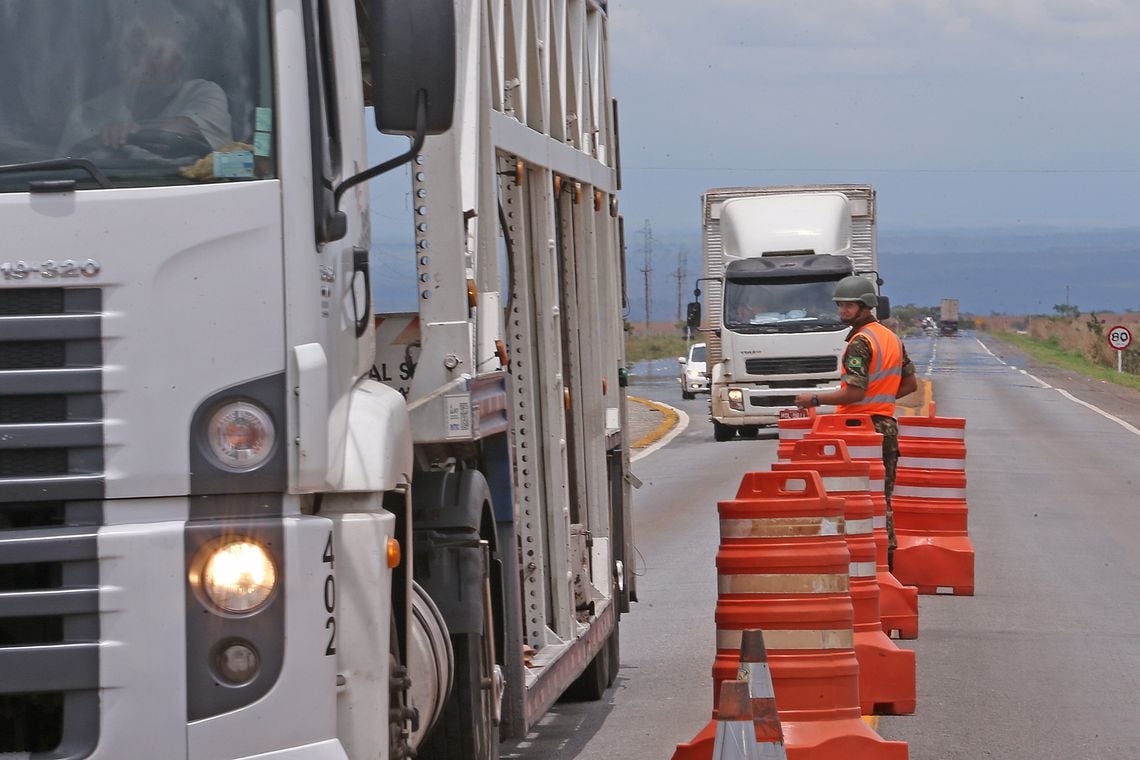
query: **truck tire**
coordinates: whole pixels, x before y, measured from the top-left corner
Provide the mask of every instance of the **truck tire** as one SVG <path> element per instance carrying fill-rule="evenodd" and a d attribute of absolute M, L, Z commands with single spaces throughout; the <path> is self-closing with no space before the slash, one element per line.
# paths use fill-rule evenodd
<path fill-rule="evenodd" d="M 493 663 L 488 667 L 486 654 L 488 650 L 483 636 L 474 634 L 453 634 L 451 639 L 455 657 L 455 677 L 452 691 L 439 723 L 418 750 L 418 757 L 424 760 L 497 760 L 499 756 L 499 732 L 495 723 L 490 684 L 495 677 Z"/>
<path fill-rule="evenodd" d="M 718 442 L 728 441 L 735 436 L 735 430 L 732 426 L 724 425 L 715 421 L 713 422 L 714 430 L 714 440 Z"/>
<path fill-rule="evenodd" d="M 685 400 L 692 400 L 695 398 L 695 394 L 687 391 L 682 391 L 682 398 Z"/>
<path fill-rule="evenodd" d="M 583 672 L 567 689 L 563 698 L 570 701 L 596 701 L 602 699 L 606 690 L 613 684 L 620 667 L 620 638 L 618 625 L 615 621 L 615 627 L 596 655 Z"/>
<path fill-rule="evenodd" d="M 502 671 L 496 663 L 496 631 L 500 618 L 493 599 L 502 595 L 490 587 L 503 583 L 500 565 L 495 549 L 494 520 L 489 489 L 483 475 L 474 469 L 465 471 L 416 473 L 418 491 L 413 492 L 413 508 L 418 521 L 416 531 L 416 580 L 424 586 L 438 606 L 448 626 L 454 657 L 453 686 L 438 723 L 419 747 L 417 756 L 426 760 L 497 760 L 499 755 L 500 694 L 503 688 Z"/>
<path fill-rule="evenodd" d="M 757 436 L 759 432 L 759 426 L 753 425 L 741 427 L 740 434 L 742 437 L 753 438 Z"/>

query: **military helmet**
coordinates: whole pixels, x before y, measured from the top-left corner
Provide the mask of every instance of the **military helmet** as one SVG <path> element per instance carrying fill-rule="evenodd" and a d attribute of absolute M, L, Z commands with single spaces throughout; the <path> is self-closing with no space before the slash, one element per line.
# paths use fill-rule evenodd
<path fill-rule="evenodd" d="M 836 302 L 845 302 L 860 301 L 868 307 L 875 307 L 878 300 L 873 284 L 868 278 L 856 275 L 852 275 L 844 278 L 838 282 L 834 290 L 832 300 Z"/>

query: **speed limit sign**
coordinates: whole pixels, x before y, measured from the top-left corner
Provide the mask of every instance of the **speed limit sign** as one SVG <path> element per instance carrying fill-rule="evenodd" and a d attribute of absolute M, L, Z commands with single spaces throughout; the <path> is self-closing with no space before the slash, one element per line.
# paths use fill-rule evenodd
<path fill-rule="evenodd" d="M 1128 348 L 1132 341 L 1132 333 L 1126 326 L 1118 325 L 1111 328 L 1108 334 L 1108 341 L 1111 347 L 1119 351 L 1122 351 Z"/>

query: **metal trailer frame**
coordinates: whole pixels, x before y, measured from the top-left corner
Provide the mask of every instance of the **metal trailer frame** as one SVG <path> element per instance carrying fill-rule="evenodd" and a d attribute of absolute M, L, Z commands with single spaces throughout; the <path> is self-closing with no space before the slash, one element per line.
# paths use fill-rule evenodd
<path fill-rule="evenodd" d="M 420 353 L 407 398 L 420 469 L 443 469 L 504 432 L 510 444 L 483 448 L 488 477 L 510 480 L 511 505 L 495 504 L 500 546 L 505 549 L 504 718 L 509 735 L 522 736 L 605 646 L 630 587 L 622 545 L 631 545 L 625 397 L 618 371 L 624 364 L 620 222 L 616 202 L 619 179 L 615 105 L 610 92 L 606 9 L 594 0 L 485 0 L 457 4 L 458 78 L 455 125 L 448 133 L 428 138 L 413 165 Z M 524 662 L 523 645 L 533 648 L 533 658 Z"/>

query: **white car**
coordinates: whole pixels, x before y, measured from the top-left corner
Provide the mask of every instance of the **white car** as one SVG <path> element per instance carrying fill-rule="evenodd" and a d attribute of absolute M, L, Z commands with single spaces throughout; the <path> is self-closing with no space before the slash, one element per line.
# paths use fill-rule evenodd
<path fill-rule="evenodd" d="M 687 357 L 683 356 L 677 358 L 680 365 L 680 381 L 683 399 L 693 399 L 697 393 L 706 393 L 710 392 L 709 379 L 706 373 L 706 343 L 694 343 L 689 349 Z"/>

